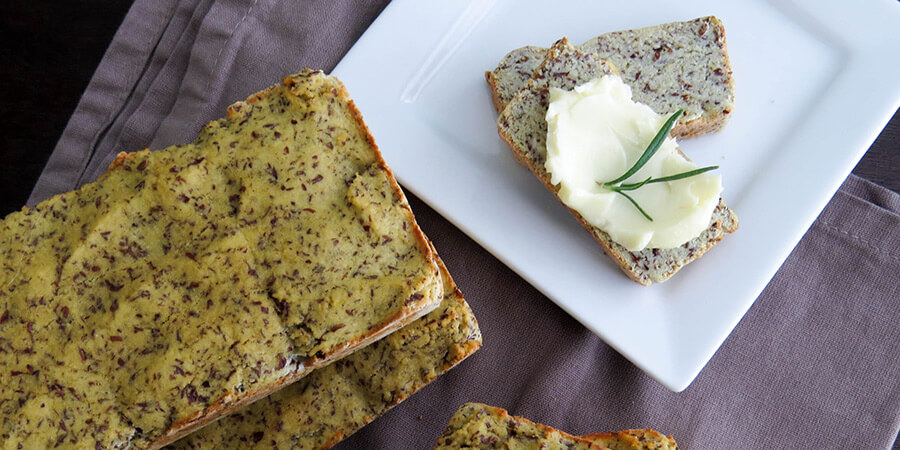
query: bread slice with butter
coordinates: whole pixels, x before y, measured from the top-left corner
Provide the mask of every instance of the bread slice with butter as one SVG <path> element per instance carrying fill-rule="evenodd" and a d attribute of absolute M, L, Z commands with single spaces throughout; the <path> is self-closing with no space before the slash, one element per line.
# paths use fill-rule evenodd
<path fill-rule="evenodd" d="M 710 16 L 682 22 L 675 22 L 633 30 L 619 31 L 600 35 L 579 46 L 580 50 L 597 53 L 600 57 L 613 63 L 618 69 L 624 81 L 632 87 L 635 100 L 648 105 L 661 115 L 669 115 L 680 109 L 685 111 L 684 117 L 671 132 L 672 137 L 687 138 L 715 132 L 724 126 L 734 108 L 734 83 L 727 50 L 724 26 L 718 18 Z M 493 101 L 498 113 L 502 112 L 506 105 L 525 85 L 546 55 L 548 49 L 534 46 L 527 46 L 512 51 L 505 56 L 493 71 L 486 72 L 486 79 L 491 88 Z"/>
<path fill-rule="evenodd" d="M 447 449 L 470 448 L 477 449 L 524 448 L 636 450 L 677 450 L 678 446 L 674 439 L 663 435 L 651 429 L 624 430 L 619 432 L 593 434 L 579 437 L 521 417 L 510 415 L 506 410 L 479 403 L 468 403 L 461 406 L 450 420 L 447 427 L 438 441 L 435 449 Z"/>
<path fill-rule="evenodd" d="M 509 103 L 498 118 L 498 133 L 510 147 L 515 158 L 531 170 L 544 185 L 559 199 L 557 186 L 552 184 L 550 175 L 544 167 L 547 156 L 547 124 L 545 117 L 549 103 L 549 89 L 553 87 L 568 90 L 604 75 L 619 73 L 614 65 L 596 55 L 575 47 L 564 37 L 552 46 L 545 58 L 526 85 Z M 738 226 L 737 216 L 720 200 L 712 215 L 709 227 L 697 237 L 679 247 L 667 249 L 648 249 L 632 252 L 610 238 L 606 232 L 591 225 L 576 210 L 568 209 L 573 215 L 601 246 L 604 250 L 631 279 L 644 285 L 665 281 L 684 266 L 700 256 L 723 238 L 725 234 L 735 231 Z"/>
<path fill-rule="evenodd" d="M 61 445 L 92 448 L 158 448 L 235 409 L 267 395 L 427 314 L 441 303 L 443 287 L 435 255 L 343 84 L 319 71 L 306 70 L 229 108 L 227 117 L 208 124 L 193 144 L 121 155 L 99 181 L 9 215 L 0 224 L 0 440 L 3 447 L 48 448 Z"/>
<path fill-rule="evenodd" d="M 383 339 L 335 363 L 317 370 L 298 382 L 174 443 L 172 449 L 327 448 L 346 438 L 452 368 L 481 347 L 482 338 L 475 317 L 441 261 L 439 261 L 443 282 L 443 303 L 434 311 Z"/>

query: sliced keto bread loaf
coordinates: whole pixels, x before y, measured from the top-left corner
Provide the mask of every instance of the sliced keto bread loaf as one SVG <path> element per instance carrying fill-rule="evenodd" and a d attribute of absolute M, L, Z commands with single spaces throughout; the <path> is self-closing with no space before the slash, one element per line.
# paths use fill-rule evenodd
<path fill-rule="evenodd" d="M 443 282 L 443 303 L 434 311 L 383 339 L 337 362 L 316 371 L 294 384 L 174 443 L 172 449 L 327 448 L 346 438 L 414 393 L 476 351 L 481 346 L 481 335 L 474 316 L 443 264 L 439 261 Z"/>
<path fill-rule="evenodd" d="M 734 107 L 734 91 L 732 73 L 728 57 L 724 27 L 721 21 L 714 17 L 704 17 L 689 21 L 669 23 L 640 29 L 614 32 L 597 36 L 578 47 L 586 52 L 594 52 L 617 67 L 625 83 L 631 86 L 635 100 L 650 105 L 658 114 L 669 115 L 680 109 L 685 111 L 683 118 L 670 133 L 674 137 L 687 138 L 715 132 L 725 125 Z M 505 56 L 494 70 L 486 73 L 487 81 L 491 88 L 494 105 L 499 114 L 525 84 L 546 56 L 547 48 L 527 46 L 512 51 Z"/>
<path fill-rule="evenodd" d="M 510 147 L 515 158 L 533 172 L 538 178 L 556 196 L 558 188 L 552 184 L 550 175 L 544 167 L 547 155 L 546 141 L 548 128 L 545 117 L 549 102 L 549 88 L 554 87 L 567 90 L 609 73 L 616 73 L 616 68 L 595 54 L 574 47 L 564 37 L 551 47 L 543 61 L 526 84 L 507 105 L 498 118 L 498 132 Z M 713 213 L 709 227 L 699 236 L 679 247 L 668 249 L 648 249 L 632 252 L 612 240 L 606 232 L 589 224 L 576 210 L 568 209 L 572 214 L 628 276 L 639 283 L 645 285 L 665 281 L 685 265 L 697 258 L 723 238 L 725 233 L 734 232 L 738 226 L 737 217 L 721 200 Z"/>
<path fill-rule="evenodd" d="M 404 196 L 341 82 L 318 71 L 306 70 L 231 107 L 226 118 L 208 124 L 193 144 L 121 155 L 99 181 L 12 214 L 0 222 L 0 422 L 0 447 L 157 448 L 239 407 L 267 395 L 427 314 L 441 302 L 443 287 L 434 252 L 415 221 Z"/>

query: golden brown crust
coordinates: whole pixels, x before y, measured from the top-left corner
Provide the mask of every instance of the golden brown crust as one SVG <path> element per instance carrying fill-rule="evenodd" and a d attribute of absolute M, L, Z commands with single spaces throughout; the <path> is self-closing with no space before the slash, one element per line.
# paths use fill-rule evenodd
<path fill-rule="evenodd" d="M 353 433 L 414 393 L 473 353 L 482 343 L 476 320 L 442 261 L 438 258 L 443 287 L 443 303 L 438 309 L 400 331 L 340 361 L 314 372 L 298 386 L 290 386 L 265 400 L 212 427 L 175 444 L 172 448 L 237 448 L 257 434 L 273 447 L 328 448 Z M 272 426 L 285 420 L 298 420 L 299 428 L 289 425 L 282 428 Z M 332 415 L 316 414 L 322 404 L 328 404 L 332 409 Z"/>
<path fill-rule="evenodd" d="M 435 445 L 435 449 L 480 448 L 558 448 L 600 450 L 604 447 L 589 440 L 522 417 L 511 415 L 504 409 L 479 403 L 465 403 L 459 407 Z"/>
<path fill-rule="evenodd" d="M 174 423 L 166 433 L 147 444 L 148 448 L 157 449 L 173 442 L 213 422 L 219 418 L 246 406 L 261 398 L 265 397 L 298 380 L 316 368 L 324 366 L 386 336 L 428 313 L 440 304 L 442 298 L 439 282 L 437 292 L 426 295 L 420 301 L 409 302 L 405 308 L 390 318 L 371 328 L 358 339 L 352 340 L 318 353 L 297 366 L 296 370 L 264 388 L 239 395 L 232 394 L 220 399 L 204 411 L 193 416 Z M 383 158 L 368 127 L 362 119 L 362 114 L 351 99 L 343 83 L 337 81 L 340 87 L 338 97 L 345 102 L 354 120 L 364 135 L 374 154 L 376 163 L 387 172 L 390 185 L 403 207 L 403 212 L 411 223 L 412 231 L 421 252 L 425 254 L 435 275 L 440 279 L 440 273 L 436 255 L 430 242 L 416 222 L 407 200 L 403 192 Z M 246 101 L 233 104 L 227 109 L 227 120 L 238 120 L 243 116 L 244 105 L 252 105 L 268 97 L 273 89 L 267 89 L 250 96 Z M 122 165 L 132 154 L 120 153 L 109 168 L 114 169 Z M 283 78 L 282 84 L 289 88 L 294 87 L 297 81 L 295 76 Z M 311 72 L 302 72 L 298 76 L 308 75 Z"/>
<path fill-rule="evenodd" d="M 135 422 L 143 417 L 137 414 L 131 416 L 118 412 L 111 408 L 102 409 L 111 416 L 121 420 L 113 427 L 106 427 L 99 412 L 92 414 L 82 414 L 87 420 L 86 424 L 93 424 L 96 418 L 97 427 L 101 427 L 100 434 L 111 428 L 117 433 L 119 429 L 126 430 L 114 436 L 112 441 L 102 445 L 114 445 L 133 446 L 139 448 L 159 448 L 215 420 L 220 417 L 272 393 L 304 376 L 312 370 L 344 356 L 369 343 L 373 342 L 428 313 L 443 301 L 441 278 L 436 254 L 415 219 L 404 194 L 390 171 L 377 147 L 371 134 L 355 104 L 350 100 L 345 88 L 336 80 L 323 81 L 333 99 L 345 104 L 349 116 L 340 116 L 349 130 L 354 130 L 354 124 L 358 129 L 360 138 L 356 142 L 359 153 L 366 155 L 360 164 L 369 164 L 370 173 L 364 174 L 372 177 L 374 173 L 381 182 L 376 188 L 383 198 L 386 197 L 391 209 L 388 214 L 398 219 L 398 226 L 402 221 L 404 241 L 410 251 L 404 255 L 416 255 L 413 272 L 414 280 L 408 277 L 401 279 L 401 284 L 405 279 L 407 287 L 392 293 L 384 297 L 386 309 L 372 316 L 364 322 L 357 322 L 357 328 L 350 334 L 338 334 L 329 340 L 323 340 L 310 351 L 298 350 L 295 346 L 292 352 L 285 332 L 276 335 L 284 338 L 280 343 L 284 344 L 285 351 L 284 355 L 290 357 L 287 361 L 282 357 L 278 366 L 268 364 L 272 360 L 260 360 L 262 365 L 247 366 L 265 372 L 267 378 L 252 379 L 236 377 L 237 383 L 216 391 L 198 401 L 195 390 L 180 394 L 182 399 L 187 395 L 187 404 L 194 403 L 192 407 L 178 407 L 174 402 L 170 408 L 159 408 L 155 410 L 165 414 L 152 429 Z M 111 190 L 121 190 L 123 184 L 116 184 L 126 170 L 133 174 L 132 179 L 137 179 L 142 187 L 145 180 L 141 172 L 146 166 L 148 159 L 149 151 L 130 153 L 119 153 L 101 178 L 107 178 L 109 183 L 107 187 Z M 237 103 L 228 109 L 227 118 L 208 124 L 195 144 L 202 141 L 202 134 L 230 121 L 236 121 L 249 114 L 246 109 L 261 100 L 273 96 L 273 88 L 249 97 L 246 102 Z M 91 436 L 70 432 L 68 437 L 74 445 L 87 445 Z M 283 81 L 284 86 L 292 87 L 296 77 L 325 76 L 319 72 L 306 71 Z M 46 201 L 37 207 L 38 212 L 41 207 L 53 206 L 55 201 L 65 203 L 65 194 Z M 259 340 L 261 346 L 255 349 L 265 352 L 263 345 L 273 349 L 272 340 Z M 74 194 L 68 198 L 76 197 L 82 193 L 104 184 L 95 183 Z M 146 353 L 131 352 L 137 359 L 147 361 Z M 175 154 L 179 153 L 177 148 L 160 151 L 162 155 Z M 100 205 L 105 198 L 98 197 L 96 201 L 85 202 L 85 205 Z M 117 298 L 113 296 L 114 306 L 109 309 L 111 316 L 118 308 Z M 135 405 L 131 398 L 119 398 L 121 402 L 127 405 Z M 65 306 L 60 314 L 69 318 L 70 306 Z M 73 389 L 69 388 L 75 398 L 72 403 L 81 402 L 83 397 L 79 398 Z M 117 335 L 110 338 L 111 342 L 123 342 L 123 337 Z M 261 307 L 262 313 L 274 315 L 270 307 Z M 116 292 L 124 287 L 110 285 L 109 291 Z M 262 330 L 254 326 L 249 333 L 262 334 Z M 88 357 L 81 349 L 80 362 L 85 362 Z M 118 362 L 118 367 L 125 367 L 127 362 L 120 358 Z M 255 322 L 241 320 L 239 324 L 255 324 Z M 318 95 L 321 93 L 309 91 L 302 94 Z M 364 177 L 357 172 L 354 182 Z M 256 271 L 250 267 L 250 276 L 256 276 Z M 346 158 L 346 153 L 339 153 L 337 158 Z M 55 343 L 68 338 L 63 334 Z M 223 351 L 215 354 L 219 357 L 229 352 Z M 246 308 L 247 316 L 256 315 Z M 347 193 L 349 202 L 356 198 Z M 84 215 L 89 217 L 93 210 L 88 210 Z M 78 317 L 73 306 L 72 311 L 73 317 Z M 147 369 L 141 368 L 139 373 L 147 373 Z M 44 437 L 39 435 L 31 444 Z M 0 392 L 14 392 L 9 390 L 0 389 Z M 410 287 L 415 294 L 407 296 L 410 292 Z M 238 294 L 242 301 L 246 296 Z M 56 344 L 46 348 L 57 348 Z M 65 424 L 59 426 L 65 431 Z M 343 183 L 333 185 L 343 187 Z M 182 342 L 180 334 L 177 342 Z M 257 153 L 265 156 L 267 152 Z M 100 272 L 98 267 L 92 271 Z M 5 329 L 9 330 L 11 325 L 7 325 Z M 90 381 L 91 386 L 98 384 Z M 290 93 L 297 94 L 291 88 Z M 163 173 L 172 173 L 168 169 Z M 266 322 L 267 326 L 275 322 Z M 306 361 L 297 361 L 305 357 Z M 15 392 L 24 392 L 21 388 Z M 285 88 L 277 87 L 284 92 Z M 267 150 L 271 147 L 260 147 Z M 75 360 L 79 359 L 76 352 Z M 355 204 L 351 207 L 360 207 Z M 79 377 L 69 376 L 74 379 Z M 194 385 L 188 385 L 193 389 Z"/>
<path fill-rule="evenodd" d="M 498 114 L 502 113 L 502 112 L 505 107 L 505 105 L 501 97 L 499 90 L 498 83 L 494 74 L 492 71 L 485 71 L 485 75 L 486 81 L 490 88 L 492 103 L 495 109 Z"/>
<path fill-rule="evenodd" d="M 676 450 L 680 447 L 672 436 L 666 436 L 652 429 L 629 429 L 616 432 L 595 433 L 582 436 L 582 438 L 596 443 L 611 450 Z"/>

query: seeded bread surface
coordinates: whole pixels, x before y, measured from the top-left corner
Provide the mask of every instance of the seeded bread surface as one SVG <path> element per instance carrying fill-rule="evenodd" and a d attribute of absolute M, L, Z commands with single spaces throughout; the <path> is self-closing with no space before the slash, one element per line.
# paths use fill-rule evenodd
<path fill-rule="evenodd" d="M 509 415 L 506 410 L 478 403 L 466 403 L 460 407 L 450 420 L 447 427 L 437 442 L 435 449 L 457 449 L 462 448 L 485 449 L 563 449 L 581 450 L 602 449 L 605 448 L 587 439 L 577 437 L 545 425 L 533 422 L 525 418 Z"/>
<path fill-rule="evenodd" d="M 616 73 L 614 66 L 602 60 L 596 55 L 574 47 L 564 37 L 550 48 L 544 60 L 523 89 L 516 94 L 498 118 L 498 132 L 511 149 L 514 157 L 533 172 L 537 178 L 558 198 L 558 188 L 549 182 L 551 178 L 544 166 L 547 154 L 546 139 L 548 129 L 545 116 L 549 103 L 549 91 L 551 87 L 569 89 L 609 73 Z M 685 265 L 699 257 L 729 233 L 735 231 L 738 226 L 737 216 L 721 200 L 713 213 L 709 227 L 697 237 L 679 247 L 668 249 L 648 249 L 632 252 L 612 240 L 606 232 L 591 225 L 576 211 L 570 208 L 570 212 L 601 246 L 604 250 L 631 279 L 643 285 L 649 285 L 667 280 Z"/>
<path fill-rule="evenodd" d="M 586 52 L 594 52 L 617 67 L 624 82 L 632 88 L 634 100 L 647 104 L 659 114 L 669 115 L 682 108 L 686 113 L 670 134 L 675 137 L 688 138 L 718 131 L 724 126 L 734 108 L 734 83 L 727 50 L 724 26 L 717 18 L 710 16 L 683 22 L 675 22 L 633 30 L 620 31 L 599 35 L 578 47 Z M 548 49 L 532 46 L 528 46 L 512 51 L 504 57 L 493 71 L 485 73 L 488 83 L 491 87 L 494 105 L 499 113 L 526 84 L 545 57 Z"/>
<path fill-rule="evenodd" d="M 582 436 L 582 438 L 586 439 L 611 450 L 678 450 L 678 443 L 670 436 L 665 436 L 655 430 L 649 429 L 633 429 L 616 432 L 599 433 Z"/>
<path fill-rule="evenodd" d="M 173 444 L 172 449 L 327 448 L 347 437 L 417 391 L 476 351 L 481 346 L 481 335 L 474 315 L 441 262 L 441 271 L 444 282 L 444 302 L 434 311 L 387 337 L 343 359 L 316 371 L 294 384 Z"/>
<path fill-rule="evenodd" d="M 319 72 L 306 70 L 229 108 L 227 118 L 208 124 L 193 144 L 121 155 L 99 181 L 12 214 L 0 222 L 0 412 L 0 447 L 157 448 L 232 410 L 268 394 L 429 312 L 441 302 L 441 279 L 433 253 L 342 83 Z"/>

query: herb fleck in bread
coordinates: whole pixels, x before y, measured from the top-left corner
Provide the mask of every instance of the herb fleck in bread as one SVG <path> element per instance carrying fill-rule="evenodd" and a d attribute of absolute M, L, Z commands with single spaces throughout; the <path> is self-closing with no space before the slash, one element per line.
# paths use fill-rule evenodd
<path fill-rule="evenodd" d="M 727 51 L 725 32 L 721 21 L 714 17 L 704 17 L 689 21 L 664 24 L 640 29 L 614 32 L 595 37 L 578 47 L 585 52 L 594 52 L 617 67 L 624 82 L 631 86 L 635 100 L 650 105 L 658 114 L 669 115 L 680 109 L 685 110 L 685 116 L 670 133 L 674 137 L 689 138 L 717 131 L 725 125 L 734 107 L 733 79 Z M 546 56 L 547 48 L 528 46 L 512 51 L 503 58 L 496 69 L 485 74 L 491 89 L 494 104 L 499 114 L 525 84 Z"/>
<path fill-rule="evenodd" d="M 305 448 L 316 449 L 327 448 L 350 435 L 414 393 L 476 351 L 481 346 L 481 335 L 474 316 L 440 260 L 444 286 L 444 301 L 437 309 L 385 338 L 339 361 L 315 371 L 300 381 L 173 444 L 171 448 L 184 449 Z M 321 412 L 326 407 L 330 413 Z"/>
<path fill-rule="evenodd" d="M 606 74 L 616 72 L 615 67 L 594 54 L 573 47 L 564 37 L 550 48 L 544 60 L 527 83 L 508 104 L 498 118 L 498 132 L 510 147 L 515 158 L 532 171 L 545 186 L 556 196 L 558 188 L 550 183 L 550 174 L 545 170 L 547 125 L 545 116 L 549 103 L 549 91 L 551 87 L 570 89 Z M 679 247 L 671 249 L 648 249 L 632 252 L 612 240 L 607 233 L 589 224 L 577 211 L 569 209 L 572 214 L 628 276 L 637 282 L 644 285 L 665 281 L 685 265 L 697 258 L 723 238 L 725 233 L 736 231 L 738 225 L 737 217 L 721 200 L 714 211 L 709 227 L 699 236 Z"/>
<path fill-rule="evenodd" d="M 5 447 L 45 448 L 61 445 L 92 448 L 159 447 L 235 409 L 264 396 L 426 314 L 441 302 L 442 285 L 434 254 L 343 85 L 334 78 L 308 69 L 229 108 L 227 117 L 207 125 L 193 144 L 121 155 L 99 181 L 12 214 L 0 222 L 0 412 L 0 443 Z"/>

